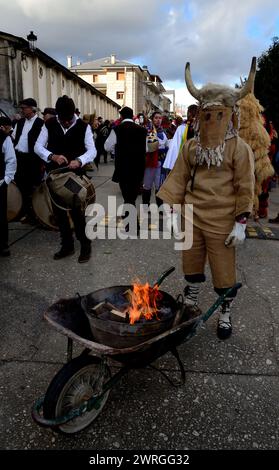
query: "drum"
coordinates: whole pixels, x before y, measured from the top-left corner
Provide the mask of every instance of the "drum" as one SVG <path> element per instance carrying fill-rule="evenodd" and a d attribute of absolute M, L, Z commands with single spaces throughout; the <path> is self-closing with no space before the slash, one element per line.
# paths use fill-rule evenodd
<path fill-rule="evenodd" d="M 32 202 L 33 210 L 37 218 L 42 225 L 48 229 L 59 230 L 53 213 L 52 204 L 46 182 L 42 182 L 40 186 L 36 188 L 33 194 L 32 198 Z M 95 202 L 96 198 L 95 190 L 94 186 L 91 181 L 87 189 L 88 193 L 87 194 L 86 202 L 86 206 Z M 68 212 L 71 228 L 74 228 L 73 223 L 69 212 Z"/>
<path fill-rule="evenodd" d="M 8 185 L 7 196 L 7 216 L 8 222 L 10 222 L 17 218 L 22 208 L 22 197 L 21 193 L 19 189 L 14 182 L 12 182 Z"/>
<path fill-rule="evenodd" d="M 42 225 L 50 229 L 58 230 L 58 226 L 57 226 L 53 212 L 52 205 L 48 190 L 45 182 L 42 182 L 40 186 L 37 187 L 33 194 L 32 198 L 32 202 L 33 210 L 37 218 Z"/>
<path fill-rule="evenodd" d="M 92 204 L 96 202 L 96 195 L 95 188 L 92 182 L 92 180 L 90 180 L 90 184 L 87 188 L 86 206 L 86 207 L 90 204 Z"/>

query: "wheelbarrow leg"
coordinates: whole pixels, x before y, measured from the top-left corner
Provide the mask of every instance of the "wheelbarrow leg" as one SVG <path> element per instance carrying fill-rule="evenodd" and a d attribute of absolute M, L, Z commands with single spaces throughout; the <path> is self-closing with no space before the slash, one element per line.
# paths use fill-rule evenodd
<path fill-rule="evenodd" d="M 173 385 L 177 386 L 184 385 L 185 383 L 186 376 L 184 366 L 181 360 L 178 352 L 176 348 L 174 347 L 170 350 L 176 359 L 180 369 L 181 379 L 181 381 L 176 384 Z"/>
<path fill-rule="evenodd" d="M 73 341 L 72 339 L 68 337 L 67 346 L 67 363 L 70 362 L 73 358 Z M 85 348 L 80 355 L 83 356 L 89 355 L 90 351 L 91 352 L 90 348 Z"/>
<path fill-rule="evenodd" d="M 73 341 L 72 339 L 68 337 L 67 348 L 67 362 L 70 362 L 72 360 L 73 348 Z"/>
<path fill-rule="evenodd" d="M 176 387 L 180 387 L 180 386 L 185 384 L 186 375 L 184 367 L 177 350 L 174 346 L 170 349 L 170 351 L 174 356 L 176 359 L 179 366 L 180 372 L 180 381 L 176 382 L 175 382 L 169 378 L 167 374 L 160 369 L 152 365 L 149 365 L 149 367 L 159 372 L 172 386 Z"/>

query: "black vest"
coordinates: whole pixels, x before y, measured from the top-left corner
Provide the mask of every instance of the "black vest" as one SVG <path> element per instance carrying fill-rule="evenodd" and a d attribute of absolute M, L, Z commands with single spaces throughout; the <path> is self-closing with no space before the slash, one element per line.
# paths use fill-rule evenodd
<path fill-rule="evenodd" d="M 34 152 L 34 147 L 37 139 L 39 135 L 44 122 L 41 118 L 37 117 L 34 122 L 32 127 L 28 133 L 28 153 L 33 154 Z M 21 118 L 17 123 L 16 128 L 16 133 L 14 142 L 14 146 L 16 146 L 17 145 L 21 135 L 25 122 L 25 118 Z"/>
<path fill-rule="evenodd" d="M 63 155 L 69 160 L 67 161 L 72 161 L 86 152 L 85 141 L 85 137 L 87 126 L 85 122 L 80 119 L 77 119 L 76 124 L 71 128 L 64 134 L 60 124 L 55 117 L 49 119 L 45 124 L 48 131 L 48 140 L 47 149 L 54 154 Z"/>
<path fill-rule="evenodd" d="M 124 179 L 131 178 L 135 181 L 140 181 L 143 177 L 145 165 L 146 147 L 146 137 L 147 133 L 146 129 L 130 121 L 122 123 L 114 128 L 115 134 L 116 132 L 117 142 L 115 148 L 115 168 L 117 176 L 120 181 Z"/>
<path fill-rule="evenodd" d="M 2 151 L 2 147 L 6 138 L 7 138 L 7 134 L 5 134 L 0 128 L 0 180 L 2 180 L 3 179 L 5 175 L 5 171 L 6 165 L 4 157 L 4 152 Z"/>

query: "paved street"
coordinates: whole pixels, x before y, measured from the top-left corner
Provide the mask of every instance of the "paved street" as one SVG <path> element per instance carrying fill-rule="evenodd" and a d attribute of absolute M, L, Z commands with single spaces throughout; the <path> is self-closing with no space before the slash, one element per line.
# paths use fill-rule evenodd
<path fill-rule="evenodd" d="M 273 239 L 248 238 L 238 254 L 238 276 L 243 285 L 233 311 L 233 336 L 224 343 L 216 338 L 216 315 L 212 316 L 202 329 L 189 341 L 178 348 L 186 370 L 186 384 L 179 388 L 174 388 L 157 372 L 149 368 L 131 371 L 115 385 L 101 414 L 91 426 L 73 437 L 66 437 L 40 427 L 32 421 L 30 410 L 34 401 L 45 393 L 49 383 L 66 361 L 67 340 L 42 319 L 47 307 L 60 298 L 73 296 L 78 292 L 83 295 L 103 287 L 128 284 L 136 277 L 143 281 L 154 282 L 162 271 L 175 264 L 177 270 L 162 284 L 162 289 L 176 297 L 183 290 L 184 284 L 179 252 L 173 250 L 173 240 L 97 240 L 93 242 L 93 254 L 89 264 L 77 264 L 78 251 L 71 257 L 58 261 L 52 258 L 59 245 L 59 236 L 57 232 L 18 223 L 10 223 L 11 258 L 0 259 L 1 299 L 0 359 L 0 449 L 142 449 L 146 450 L 207 449 L 279 449 L 279 317 L 278 313 L 279 287 L 279 242 Z M 107 195 L 117 195 L 121 201 L 118 185 L 111 182 L 113 161 L 93 172 L 93 179 L 97 192 L 97 201 L 105 205 Z M 169 353 L 156 360 L 156 365 L 174 379 L 178 377 L 178 364 Z M 208 278 L 201 296 L 200 306 L 205 310 L 215 301 L 209 273 Z M 279 188 L 272 190 L 271 218 L 279 212 Z M 119 364 L 115 362 L 111 364 L 113 373 L 117 371 Z M 75 345 L 74 354 L 80 354 L 80 348 Z"/>

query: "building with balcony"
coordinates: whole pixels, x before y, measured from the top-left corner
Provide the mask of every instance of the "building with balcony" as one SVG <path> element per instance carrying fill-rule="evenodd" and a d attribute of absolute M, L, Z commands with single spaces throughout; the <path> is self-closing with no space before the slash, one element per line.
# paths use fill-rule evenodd
<path fill-rule="evenodd" d="M 70 70 L 86 81 L 104 94 L 112 100 L 117 102 L 121 106 L 128 106 L 132 108 L 135 114 L 143 112 L 149 115 L 154 111 L 169 112 L 171 101 L 168 97 L 164 95 L 165 91 L 162 81 L 158 75 L 152 75 L 148 70 L 147 66 L 140 66 L 123 60 L 117 59 L 115 53 L 107 57 L 83 63 L 78 62 L 76 65 L 72 65 L 72 57 L 68 55 L 68 66 Z"/>

